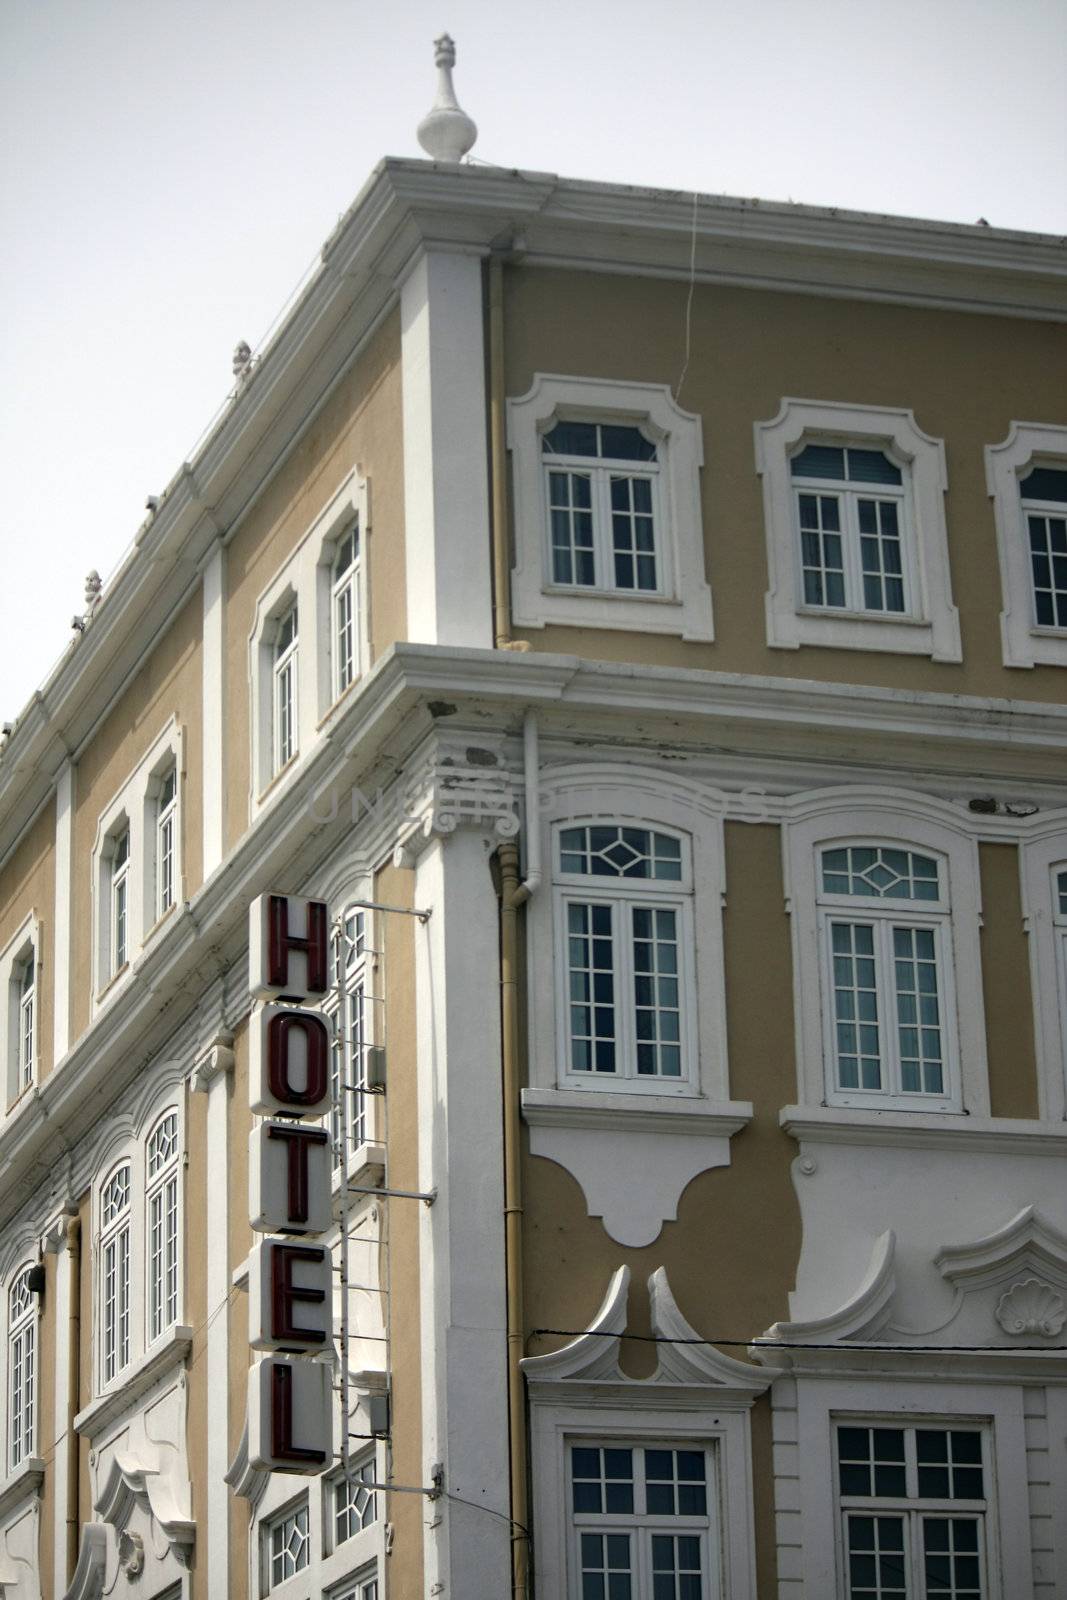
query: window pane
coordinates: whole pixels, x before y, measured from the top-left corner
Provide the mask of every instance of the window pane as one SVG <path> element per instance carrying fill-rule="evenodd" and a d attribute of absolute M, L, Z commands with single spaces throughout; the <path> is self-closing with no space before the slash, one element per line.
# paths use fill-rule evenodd
<path fill-rule="evenodd" d="M 943 1094 L 944 1082 L 935 941 L 932 929 L 893 927 L 894 965 L 902 1091 L 908 1093 Z"/>
<path fill-rule="evenodd" d="M 564 871 L 604 877 L 681 880 L 681 842 L 672 836 L 641 828 L 609 824 L 562 829 L 559 836 L 560 868 Z"/>
<path fill-rule="evenodd" d="M 654 591 L 657 587 L 654 530 L 650 484 L 648 480 L 613 476 L 610 481 L 613 562 L 615 587 L 624 590 Z"/>
<path fill-rule="evenodd" d="M 375 1463 L 372 1459 L 351 1467 L 349 1478 L 339 1477 L 334 1481 L 333 1490 L 335 1544 L 341 1544 L 376 1521 L 377 1505 L 376 1492 L 367 1486 L 375 1481 Z"/>
<path fill-rule="evenodd" d="M 801 563 L 805 603 L 814 606 L 843 607 L 846 602 L 844 581 L 843 548 L 840 533 L 840 507 L 836 496 L 799 494 L 798 501 L 801 536 Z"/>
<path fill-rule="evenodd" d="M 676 975 L 678 968 L 678 937 L 676 913 L 671 909 L 632 907 L 632 914 L 635 1030 L 637 1042 L 637 1070 L 639 1075 L 677 1077 L 681 1075 L 680 1042 L 680 998 Z"/>
<path fill-rule="evenodd" d="M 590 1514 L 632 1514 L 634 1506 L 633 1481 L 633 1451 L 628 1448 L 610 1448 L 574 1447 L 571 1452 L 572 1502 L 574 1511 Z"/>
<path fill-rule="evenodd" d="M 310 1522 L 307 1502 L 272 1524 L 267 1528 L 269 1563 L 269 1585 L 273 1587 L 309 1566 Z"/>
<path fill-rule="evenodd" d="M 901 536 L 895 502 L 860 499 L 858 505 L 861 536 L 860 543 L 864 609 L 900 613 L 905 610 L 902 571 Z"/>
<path fill-rule="evenodd" d="M 571 1070 L 606 1072 L 615 1072 L 614 951 L 611 907 L 604 905 L 572 904 L 567 907 L 568 922 Z"/>
<path fill-rule="evenodd" d="M 589 476 L 577 473 L 549 472 L 549 504 L 552 546 L 552 573 L 554 582 L 580 586 L 595 585 L 591 484 Z"/>
<path fill-rule="evenodd" d="M 845 451 L 840 447 L 810 444 L 791 459 L 791 474 L 797 478 L 814 478 L 838 480 L 845 480 Z"/>
<path fill-rule="evenodd" d="M 1052 515 L 1046 516 L 1031 513 L 1028 518 L 1032 578 L 1036 621 L 1041 626 L 1067 627 L 1067 518 Z"/>
<path fill-rule="evenodd" d="M 916 1435 L 916 1447 L 918 1466 L 918 1488 L 920 1496 L 931 1499 L 984 1499 L 984 1483 L 981 1452 L 981 1436 L 976 1430 L 937 1430 L 919 1429 Z"/>
<path fill-rule="evenodd" d="M 839 1484 L 842 1495 L 899 1497 L 905 1493 L 905 1466 L 904 1435 L 902 1430 L 854 1428 L 838 1428 Z"/>
<path fill-rule="evenodd" d="M 1020 479 L 1020 489 L 1023 499 L 1067 503 L 1067 469 L 1040 467 L 1033 467 L 1030 472 Z"/>
<path fill-rule="evenodd" d="M 822 851 L 823 891 L 833 893 L 895 899 L 934 900 L 939 899 L 939 873 L 936 859 L 913 852 L 888 847 L 851 846 Z"/>
<path fill-rule="evenodd" d="M 949 1597 L 953 1600 L 982 1600 L 981 1570 L 977 1519 L 929 1517 L 923 1519 L 923 1556 L 927 1595 Z"/>
<path fill-rule="evenodd" d="M 878 1023 L 878 1001 L 874 953 L 873 928 L 869 925 L 834 922 L 831 927 L 834 1015 L 838 1086 L 843 1089 L 865 1089 L 878 1090 L 882 1088 L 880 1037 Z"/>
<path fill-rule="evenodd" d="M 908 1596 L 903 1518 L 897 1517 L 849 1515 L 846 1519 L 846 1534 L 848 1565 L 848 1600 L 904 1600 Z"/>

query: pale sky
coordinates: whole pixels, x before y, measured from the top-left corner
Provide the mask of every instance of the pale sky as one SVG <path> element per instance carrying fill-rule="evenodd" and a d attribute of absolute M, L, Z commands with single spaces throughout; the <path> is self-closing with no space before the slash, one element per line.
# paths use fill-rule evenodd
<path fill-rule="evenodd" d="M 659 0 L 538 0 L 403 0 L 385 5 L 343 0 L 3 0 L 0 12 L 0 275 L 4 306 L 0 424 L 4 598 L 0 630 L 0 721 L 13 720 L 66 646 L 90 567 L 108 577 L 142 522 L 145 496 L 164 488 L 227 395 L 232 347 L 243 337 L 255 346 L 382 155 L 421 156 L 414 130 L 433 99 L 432 38 L 446 28 L 458 42 L 457 97 L 481 130 L 473 154 L 480 160 L 579 177 L 950 219 L 1067 234 L 1067 0 Z"/>

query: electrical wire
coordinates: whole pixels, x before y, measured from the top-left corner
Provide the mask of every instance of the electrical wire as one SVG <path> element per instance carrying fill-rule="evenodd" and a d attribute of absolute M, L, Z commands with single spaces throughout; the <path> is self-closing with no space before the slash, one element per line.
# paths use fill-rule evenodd
<path fill-rule="evenodd" d="M 942 1345 L 898 1344 L 838 1341 L 823 1342 L 776 1340 L 757 1336 L 748 1339 L 712 1338 L 673 1338 L 664 1336 L 621 1333 L 599 1330 L 568 1330 L 548 1328 L 531 1329 L 530 1337 L 557 1336 L 572 1338 L 604 1338 L 656 1344 L 691 1346 L 718 1346 L 769 1350 L 784 1349 L 836 1350 L 844 1352 L 929 1353 L 1038 1353 L 1053 1354 L 1067 1352 L 1067 1345 L 1015 1345 L 1009 1346 L 987 1345 Z"/>
<path fill-rule="evenodd" d="M 694 190 L 691 230 L 691 240 L 689 278 L 685 317 L 685 351 L 683 364 L 674 392 L 675 401 L 679 402 L 682 389 L 688 370 L 691 346 L 691 317 L 695 283 L 695 262 L 696 258 L 698 193 Z"/>

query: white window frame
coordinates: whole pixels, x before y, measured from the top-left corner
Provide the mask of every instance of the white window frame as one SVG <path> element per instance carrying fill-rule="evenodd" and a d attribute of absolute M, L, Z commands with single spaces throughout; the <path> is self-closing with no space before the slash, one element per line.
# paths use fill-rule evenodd
<path fill-rule="evenodd" d="M 598 773 L 563 770 L 554 774 L 541 816 L 542 858 L 548 866 L 546 889 L 531 899 L 528 907 L 531 1086 L 537 1089 L 630 1095 L 636 1108 L 644 1095 L 728 1101 L 722 908 L 725 886 L 722 820 L 682 783 L 668 789 L 646 781 L 635 790 L 633 769 L 605 769 Z M 658 1077 L 645 1082 L 617 1074 L 570 1073 L 567 1042 L 563 897 L 601 899 L 601 885 L 632 900 L 660 899 L 678 906 L 689 949 L 680 965 L 686 965 L 687 1013 L 684 1029 L 689 1070 L 680 1082 Z M 666 832 L 682 839 L 688 859 L 689 884 L 648 879 L 564 878 L 556 870 L 559 831 L 567 827 L 602 822 Z"/>
<path fill-rule="evenodd" d="M 337 701 L 362 674 L 362 622 L 364 611 L 362 600 L 363 574 L 362 533 L 358 514 L 333 542 L 333 559 L 331 567 L 330 611 L 330 662 L 333 700 Z M 354 554 L 346 567 L 339 571 L 340 553 L 349 538 L 354 540 Z M 349 673 L 345 677 L 346 658 Z"/>
<path fill-rule="evenodd" d="M 690 837 L 675 830 L 604 817 L 557 823 L 552 831 L 553 895 L 556 929 L 558 1058 L 561 1083 L 572 1088 L 602 1088 L 630 1093 L 682 1094 L 695 1092 L 697 1077 L 695 938 Z M 681 1075 L 637 1075 L 633 983 L 633 939 L 630 926 L 630 912 L 636 909 L 667 909 L 675 914 L 677 932 Z M 570 1009 L 569 912 L 571 905 L 594 905 L 599 902 L 611 907 L 617 1069 L 611 1073 L 575 1070 L 571 1065 Z M 583 875 L 564 872 L 560 864 L 561 839 L 565 829 L 603 826 L 638 827 L 649 833 L 666 833 L 681 846 L 681 876 L 678 880 Z"/>
<path fill-rule="evenodd" d="M 248 1542 L 249 1600 L 305 1600 L 309 1594 L 342 1597 L 351 1592 L 361 1595 L 360 1585 L 377 1581 L 380 1595 L 385 1569 L 387 1530 L 384 1493 L 375 1489 L 375 1519 L 338 1544 L 336 1537 L 334 1490 L 342 1469 L 338 1466 L 311 1480 L 283 1473 L 263 1474 L 263 1488 L 254 1499 L 254 1519 Z M 298 1573 L 271 1587 L 269 1583 L 269 1529 L 306 1497 L 309 1510 L 309 1564 Z M 386 1481 L 386 1444 L 372 1443 L 350 1459 L 358 1471 L 369 1470 L 378 1484 Z M 360 1407 L 353 1414 L 351 1426 L 366 1432 L 366 1418 Z M 335 1411 L 335 1459 L 339 1452 L 340 1415 Z"/>
<path fill-rule="evenodd" d="M 249 637 L 249 680 L 251 744 L 249 807 L 253 819 L 315 748 L 334 709 L 356 688 L 371 666 L 369 599 L 370 484 L 358 467 L 352 467 L 258 598 Z M 359 528 L 359 554 L 350 582 L 355 582 L 353 627 L 357 672 L 351 683 L 339 693 L 336 663 L 334 562 L 340 542 L 352 528 Z M 293 748 L 290 758 L 279 768 L 276 757 L 275 692 L 275 644 L 278 624 L 292 605 L 298 607 L 299 657 L 293 701 Z"/>
<path fill-rule="evenodd" d="M 961 1114 L 990 1115 L 979 930 L 981 922 L 977 841 L 946 804 L 904 791 L 849 788 L 803 794 L 787 803 L 782 832 L 786 903 L 791 918 L 799 1101 L 806 1107 L 844 1105 L 871 1112 L 906 1111 L 910 1118 L 936 1125 Z M 947 1090 L 944 1106 L 917 1105 L 925 1096 L 860 1094 L 836 1089 L 831 1035 L 832 1009 L 822 913 L 821 854 L 825 848 L 871 842 L 940 858 L 949 917 L 942 936 L 942 1002 Z M 877 902 L 843 895 L 841 902 L 851 901 L 851 920 L 867 920 L 867 910 L 881 905 L 895 920 L 917 925 L 923 921 L 922 901 Z"/>
<path fill-rule="evenodd" d="M 121 1379 L 133 1361 L 134 1331 L 131 1310 L 133 1271 L 133 1223 L 135 1208 L 135 1185 L 133 1160 L 125 1155 L 114 1163 L 99 1185 L 98 1200 L 98 1274 L 99 1386 L 102 1393 Z M 111 1187 L 124 1174 L 126 1184 L 126 1197 L 121 1209 L 110 1216 L 104 1216 L 105 1197 Z M 113 1275 L 115 1289 L 109 1291 L 109 1278 Z"/>
<path fill-rule="evenodd" d="M 153 923 L 159 921 L 176 903 L 177 868 L 179 859 L 178 832 L 179 823 L 178 784 L 178 772 L 175 764 L 168 764 L 155 779 L 156 792 L 154 796 L 154 826 L 155 846 L 153 854 L 154 912 Z M 165 800 L 166 787 L 169 780 L 173 780 L 173 789 L 169 800 Z"/>
<path fill-rule="evenodd" d="M 843 1600 L 846 1594 L 841 1569 L 841 1524 L 834 1433 L 838 1425 L 982 1427 L 988 1440 L 991 1469 L 987 1486 L 988 1593 L 982 1600 L 1011 1600 L 1017 1594 L 1030 1592 L 1031 1557 L 1025 1424 L 1021 1386 L 1003 1381 L 984 1383 L 979 1379 L 957 1384 L 906 1377 L 838 1379 L 804 1375 L 796 1380 L 796 1417 L 777 1416 L 775 1461 L 777 1510 L 790 1545 L 794 1571 L 806 1594 Z M 783 1409 L 776 1397 L 775 1411 Z"/>
<path fill-rule="evenodd" d="M 1038 665 L 1067 666 L 1067 629 L 1037 625 L 1035 616 L 1028 531 L 1020 490 L 1020 477 L 1035 464 L 1067 469 L 1067 426 L 1013 421 L 1006 438 L 998 444 L 985 447 L 986 490 L 992 499 L 1002 588 L 1001 637 L 1004 666 L 1030 669 Z"/>
<path fill-rule="evenodd" d="M 11 1108 L 39 1079 L 39 1048 L 42 1035 L 40 1005 L 40 959 L 42 928 L 36 916 L 31 913 L 0 954 L 0 1038 L 3 1042 L 5 1069 L 5 1108 Z M 32 1013 L 32 1049 L 28 1062 L 25 1051 L 26 1039 L 24 1014 L 25 998 L 23 986 L 28 970 L 33 974 L 31 997 Z"/>
<path fill-rule="evenodd" d="M 299 708 L 299 606 L 294 596 L 273 621 L 272 630 L 273 634 L 271 672 L 272 736 L 271 776 L 276 777 L 299 755 L 300 745 Z M 288 639 L 282 641 L 286 628 L 291 629 Z"/>
<path fill-rule="evenodd" d="M 359 1041 L 334 1022 L 330 1060 L 331 1086 L 335 1087 L 346 1066 L 345 1038 L 351 1039 L 347 1057 L 350 1084 L 365 1085 L 368 1081 L 368 1055 L 379 1039 L 381 1006 L 377 997 L 376 971 L 379 958 L 377 921 L 369 909 L 359 908 L 351 912 L 345 923 L 357 929 L 351 949 L 347 941 L 351 936 L 346 933 L 343 948 L 347 954 L 346 991 L 351 1016 L 354 997 L 359 996 L 361 1019 Z M 331 1136 L 331 1158 L 334 1186 L 342 1182 L 342 1164 L 346 1170 L 345 1181 L 352 1182 L 355 1175 L 376 1164 L 379 1153 L 379 1096 L 349 1093 L 347 1161 L 339 1160 L 340 1113 L 332 1109 L 323 1122 Z M 322 1007 L 334 1020 L 337 1016 L 336 975 L 331 974 L 331 990 Z"/>
<path fill-rule="evenodd" d="M 94 942 L 94 980 L 92 1002 L 94 1012 L 121 986 L 128 982 L 140 952 L 164 919 L 157 915 L 158 799 L 165 774 L 172 769 L 175 775 L 175 801 L 171 817 L 173 848 L 172 882 L 175 905 L 184 901 L 184 859 L 181 845 L 184 759 L 184 731 L 173 717 L 158 735 L 130 777 L 105 808 L 98 821 L 92 856 L 92 887 Z M 126 961 L 116 964 L 112 866 L 115 843 L 125 831 L 129 833 L 129 857 L 126 872 Z"/>
<path fill-rule="evenodd" d="M 952 953 L 951 909 L 946 883 L 947 863 L 940 854 L 913 850 L 892 840 L 888 847 L 926 855 L 937 862 L 940 894 L 935 901 L 831 893 L 823 887 L 823 858 L 830 849 L 879 848 L 888 842 L 866 834 L 836 839 L 817 848 L 816 876 L 823 1004 L 824 1050 L 827 1069 L 827 1103 L 850 1107 L 934 1111 L 960 1111 L 960 1077 L 949 1065 L 959 1059 L 954 1020 L 956 1014 Z M 872 925 L 880 1040 L 879 1061 L 883 1085 L 879 1091 L 843 1087 L 838 1083 L 832 937 L 834 925 Z M 892 938 L 895 927 L 929 930 L 933 935 L 937 975 L 944 1088 L 940 1095 L 904 1090 L 900 1083 L 899 1032 Z"/>
<path fill-rule="evenodd" d="M 100 1396 L 122 1388 L 130 1373 L 173 1338 L 182 1325 L 185 1285 L 184 1242 L 185 1203 L 184 1186 L 185 1144 L 185 1113 L 182 1093 L 175 1089 L 154 1104 L 137 1131 L 113 1141 L 102 1155 L 93 1193 L 93 1276 L 95 1393 Z M 122 1228 L 127 1232 L 129 1353 L 126 1362 L 109 1374 L 106 1369 L 104 1306 L 105 1250 L 110 1239 Z M 154 1195 L 163 1193 L 173 1180 L 174 1203 L 174 1264 L 175 1282 L 174 1315 L 167 1314 L 158 1330 L 152 1328 L 151 1235 L 151 1203 Z M 111 1178 L 125 1164 L 130 1168 L 129 1200 L 121 1223 L 105 1225 L 102 1211 L 103 1194 Z M 175 1146 L 163 1165 L 149 1175 L 149 1148 L 156 1133 L 171 1114 L 176 1118 Z"/>
<path fill-rule="evenodd" d="M 911 410 L 786 397 L 774 419 L 754 424 L 756 468 L 762 479 L 769 582 L 765 602 L 767 643 L 772 648 L 795 649 L 812 646 L 926 655 L 937 661 L 959 662 L 962 658 L 958 612 L 952 600 L 944 501 L 947 485 L 944 444 L 921 431 Z M 804 604 L 796 499 L 797 481 L 792 478 L 790 460 L 809 442 L 884 451 L 902 471 L 902 551 L 908 610 L 902 614 Z M 883 486 L 871 485 L 871 497 L 882 497 Z M 849 486 L 838 482 L 833 491 L 839 494 Z"/>
<path fill-rule="evenodd" d="M 150 1129 L 145 1144 L 145 1176 L 146 1182 L 144 1234 L 145 1238 L 146 1322 L 145 1343 L 146 1349 L 178 1323 L 181 1238 L 180 1215 L 180 1162 L 181 1154 L 177 1108 L 172 1106 L 162 1113 Z M 153 1148 L 170 1123 L 173 1127 L 172 1149 L 166 1153 Z"/>
<path fill-rule="evenodd" d="M 306 1490 L 262 1522 L 259 1531 L 261 1562 L 261 1594 L 266 1595 L 284 1591 L 289 1582 L 310 1569 L 312 1558 L 312 1534 L 313 1512 L 310 1488 Z M 276 1579 L 273 1570 L 277 1553 L 272 1548 L 275 1533 L 291 1522 L 298 1526 L 302 1514 L 307 1526 L 302 1530 L 304 1542 L 302 1548 L 305 1558 L 301 1565 L 294 1566 L 294 1571 Z"/>
<path fill-rule="evenodd" d="M 16 1319 L 13 1310 L 15 1293 L 35 1263 L 25 1261 L 11 1274 L 6 1290 L 6 1398 L 7 1428 L 4 1446 L 6 1473 L 12 1475 L 37 1456 L 38 1398 L 40 1386 L 40 1303 L 36 1294 L 26 1286 L 27 1307 Z M 21 1380 L 16 1391 L 16 1378 Z"/>
<path fill-rule="evenodd" d="M 1067 1116 L 1067 915 L 1058 909 L 1057 878 L 1067 870 L 1067 811 L 1041 818 L 1039 836 L 1020 842 L 1020 874 L 1024 926 L 1028 934 L 1040 1111 L 1042 1118 L 1061 1123 Z"/>
<path fill-rule="evenodd" d="M 131 854 L 132 843 L 129 819 L 124 816 L 108 841 L 106 855 L 108 866 L 107 894 L 108 898 L 108 960 L 109 976 L 113 978 L 127 966 L 130 960 L 131 888 L 132 871 Z"/>
<path fill-rule="evenodd" d="M 513 623 L 518 627 L 542 628 L 553 623 L 674 635 L 708 642 L 714 638 L 711 592 L 706 579 L 700 482 L 703 454 L 701 418 L 680 409 L 667 386 L 537 373 L 527 394 L 507 401 L 507 444 L 512 453 L 515 556 L 511 589 Z M 602 555 L 597 587 L 558 584 L 552 581 L 546 463 L 542 449 L 543 436 L 561 419 L 636 426 L 659 450 L 655 473 L 644 463 L 624 463 L 634 476 L 652 476 L 657 566 L 657 591 L 620 590 L 606 581 Z M 562 470 L 583 472 L 606 485 L 610 469 L 597 458 L 559 458 Z M 610 545 L 610 523 L 601 504 L 599 526 L 594 515 L 594 538 Z"/>

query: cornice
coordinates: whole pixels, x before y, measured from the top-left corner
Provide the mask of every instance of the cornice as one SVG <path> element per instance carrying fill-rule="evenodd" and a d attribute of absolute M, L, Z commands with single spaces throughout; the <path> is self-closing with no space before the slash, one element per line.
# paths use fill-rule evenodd
<path fill-rule="evenodd" d="M 1062 1159 L 1067 1153 L 1067 1123 L 1052 1123 L 1029 1119 L 976 1117 L 947 1113 L 925 1113 L 862 1111 L 825 1107 L 785 1106 L 778 1115 L 781 1128 L 802 1143 L 838 1143 L 871 1147 L 917 1148 L 1019 1155 Z"/>

